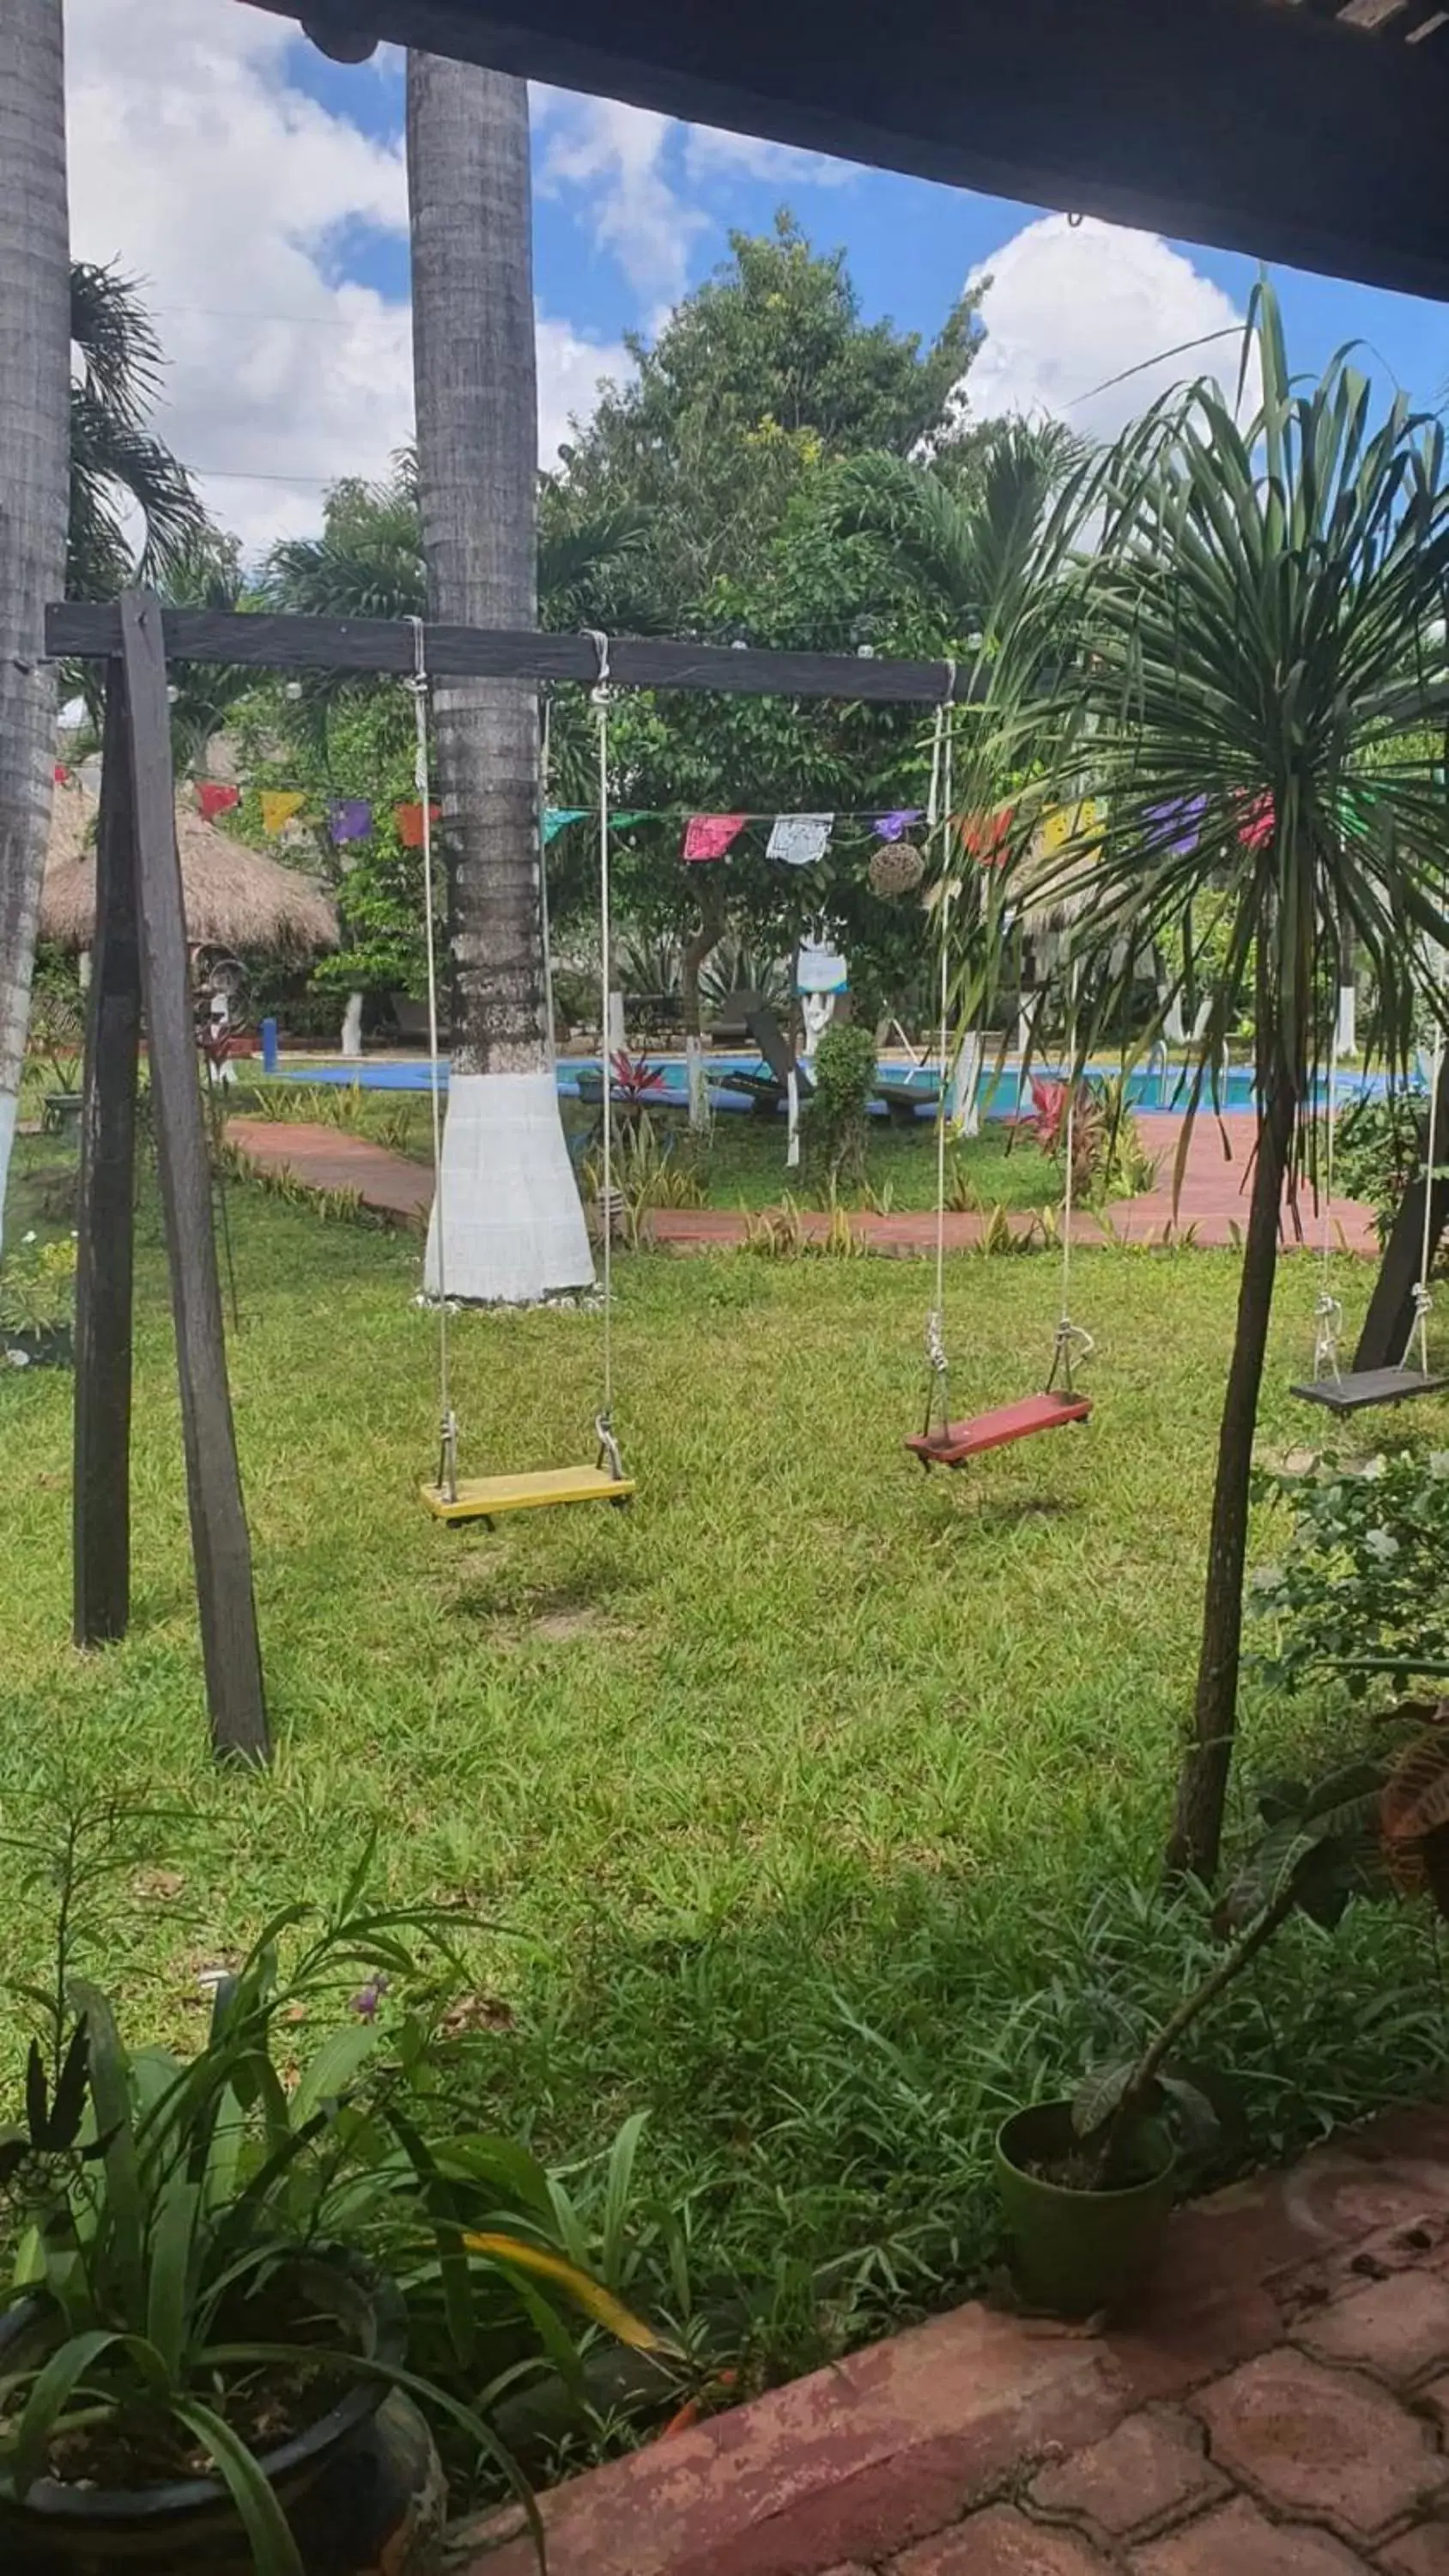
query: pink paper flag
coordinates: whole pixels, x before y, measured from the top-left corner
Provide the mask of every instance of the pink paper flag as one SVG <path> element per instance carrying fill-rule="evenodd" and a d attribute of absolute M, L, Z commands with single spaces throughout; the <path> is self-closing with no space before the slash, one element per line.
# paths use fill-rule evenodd
<path fill-rule="evenodd" d="M 686 864 L 713 861 L 723 858 L 748 819 L 744 814 L 698 814 L 689 818 L 685 830 L 682 855 Z"/>

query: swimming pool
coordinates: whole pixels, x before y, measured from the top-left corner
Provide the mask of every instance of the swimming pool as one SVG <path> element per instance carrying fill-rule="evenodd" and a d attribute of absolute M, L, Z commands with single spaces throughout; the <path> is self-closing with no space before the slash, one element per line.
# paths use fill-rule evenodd
<path fill-rule="evenodd" d="M 279 1080 L 401 1092 L 426 1091 L 431 1085 L 427 1059 L 327 1063 L 281 1071 Z M 1183 1067 L 1138 1066 L 1128 1076 L 1127 1093 L 1130 1106 L 1149 1111 L 1181 1112 L 1188 1106 L 1192 1077 Z M 712 1105 L 723 1112 L 748 1112 L 756 1105 L 748 1092 L 730 1086 L 730 1072 L 763 1073 L 766 1069 L 758 1054 L 710 1054 L 705 1061 Z M 977 1081 L 977 1108 L 984 1118 L 1008 1118 L 1018 1114 L 1023 1088 L 1019 1065 L 1013 1058 L 1003 1066 L 987 1065 Z M 909 1089 L 920 1093 L 919 1118 L 930 1119 L 938 1089 L 935 1069 L 886 1062 L 877 1071 L 893 1090 Z M 1252 1109 L 1256 1101 L 1251 1067 L 1232 1065 L 1222 1080 L 1219 1097 L 1223 1109 Z M 665 1099 L 673 1104 L 687 1098 L 687 1069 L 682 1057 L 649 1058 L 650 1069 L 660 1076 Z M 1339 1101 L 1365 1096 L 1381 1097 L 1388 1088 L 1386 1076 L 1345 1069 L 1336 1077 Z M 569 1058 L 556 1066 L 560 1097 L 578 1098 L 580 1073 L 599 1076 L 599 1059 Z M 1060 1078 L 1064 1067 L 1044 1064 L 1032 1068 L 1046 1078 Z M 442 1087 L 447 1088 L 447 1062 L 440 1066 Z M 886 1116 L 885 1104 L 875 1103 L 875 1115 Z"/>

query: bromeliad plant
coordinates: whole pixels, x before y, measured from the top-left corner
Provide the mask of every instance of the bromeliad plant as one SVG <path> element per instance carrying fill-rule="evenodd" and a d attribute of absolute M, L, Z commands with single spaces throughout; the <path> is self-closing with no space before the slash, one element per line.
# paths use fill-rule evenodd
<path fill-rule="evenodd" d="M 0 2138 L 0 2193 L 17 2249 L 9 2307 L 19 2307 L 0 2378 L 0 2504 L 21 2505 L 39 2477 L 128 2489 L 168 2484 L 210 2466 L 230 2492 L 260 2576 L 302 2576 L 301 2559 L 259 2455 L 320 2419 L 360 2379 L 408 2392 L 523 2485 L 483 2411 L 455 2389 L 491 2385 L 501 2351 L 516 2381 L 524 2338 L 556 2359 L 573 2353 L 559 2298 L 635 2346 L 652 2350 L 656 2339 L 561 2246 L 548 2176 L 508 2140 L 440 2135 L 438 2010 L 457 1973 L 458 1918 L 438 1909 L 378 1906 L 367 1900 L 368 1855 L 331 1914 L 290 1907 L 266 1927 L 238 1972 L 218 1984 L 206 2043 L 192 2056 L 125 2047 L 109 1997 L 71 1971 L 63 1908 L 55 1991 L 27 1990 L 46 2020 L 29 2053 L 24 2122 Z M 385 2267 L 437 2322 L 452 2366 L 423 2377 L 358 2330 L 355 2285 L 383 2278 Z M 297 2069 L 286 2058 L 303 2025 L 341 2015 Z M 328 2282 L 352 2278 L 354 2297 L 331 2296 Z"/>

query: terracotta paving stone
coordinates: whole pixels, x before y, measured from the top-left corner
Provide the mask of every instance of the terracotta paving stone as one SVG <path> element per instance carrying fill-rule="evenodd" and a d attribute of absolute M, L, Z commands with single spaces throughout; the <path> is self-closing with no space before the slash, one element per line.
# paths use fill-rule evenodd
<path fill-rule="evenodd" d="M 1386 2576 L 1449 2576 L 1449 2521 L 1434 2519 L 1391 2543 L 1379 2553 L 1379 2563 Z"/>
<path fill-rule="evenodd" d="M 1037 2525 L 1013 2507 L 996 2507 L 974 2515 L 892 2561 L 892 2576 L 1109 2576 L 1109 2562 L 1075 2534 Z"/>
<path fill-rule="evenodd" d="M 1425 2507 L 1449 2474 L 1428 2422 L 1411 2414 L 1375 2383 L 1359 2375 L 1325 2367 L 1288 2347 L 1264 2354 L 1198 2394 L 1192 2402 L 1208 2425 L 1212 2455 L 1218 2466 L 1256 2490 L 1275 2510 L 1324 2520 L 1352 2541 L 1368 2540 Z"/>
<path fill-rule="evenodd" d="M 1250 1112 L 1232 1111 L 1220 1123 L 1204 1111 L 1194 1126 L 1176 1203 L 1171 1182 L 1182 1122 L 1169 1114 L 1138 1113 L 1138 1124 L 1148 1149 L 1159 1156 L 1159 1187 L 1137 1198 L 1114 1203 L 1109 1213 L 1114 1236 L 1140 1242 L 1188 1234 L 1202 1248 L 1227 1246 L 1240 1236 L 1246 1214 L 1245 1182 L 1250 1170 L 1256 1124 Z M 228 1136 L 253 1162 L 321 1189 L 356 1188 L 368 1207 L 405 1222 L 421 1224 L 432 1202 L 430 1170 L 360 1135 L 314 1122 L 239 1118 L 228 1121 Z M 744 1241 L 748 1222 L 738 1210 L 659 1210 L 651 1213 L 651 1239 L 661 1247 L 682 1252 Z M 929 1252 L 935 1240 L 934 1217 L 925 1210 L 878 1215 L 867 1211 L 852 1214 L 852 1228 L 865 1247 L 882 1255 L 919 1256 Z M 1348 1251 L 1376 1256 L 1377 1239 L 1370 1210 L 1347 1199 L 1334 1202 L 1335 1236 Z M 979 1244 L 985 1221 L 978 1212 L 952 1210 L 946 1220 L 946 1248 L 965 1251 Z M 1304 1199 L 1301 1236 L 1285 1210 L 1281 1233 L 1285 1247 L 1319 1239 L 1312 1204 Z M 1073 1225 L 1073 1242 L 1101 1243 L 1105 1232 L 1089 1211 L 1079 1211 Z M 824 1212 L 803 1210 L 800 1219 L 806 1235 L 822 1236 L 831 1222 Z M 1014 1233 L 1032 1232 L 1030 1215 L 1018 1211 L 1009 1218 Z"/>
<path fill-rule="evenodd" d="M 1049 2515 L 1083 2519 L 1112 2538 L 1125 2537 L 1225 2494 L 1228 2481 L 1206 2458 L 1202 2427 L 1175 2411 L 1152 2409 L 1133 2415 L 1102 2441 L 1039 2473 L 1028 2492 L 1031 2506 Z"/>
<path fill-rule="evenodd" d="M 1449 2360 L 1449 2280 L 1430 2273 L 1411 2270 L 1338 2298 L 1297 2325 L 1294 2339 L 1317 2358 L 1367 2367 L 1398 2384 L 1406 2384 Z"/>
<path fill-rule="evenodd" d="M 1134 2552 L 1129 2562 L 1134 2576 L 1367 2576 L 1366 2562 L 1326 2533 L 1300 2525 L 1274 2525 L 1253 2505 L 1242 2499 Z"/>

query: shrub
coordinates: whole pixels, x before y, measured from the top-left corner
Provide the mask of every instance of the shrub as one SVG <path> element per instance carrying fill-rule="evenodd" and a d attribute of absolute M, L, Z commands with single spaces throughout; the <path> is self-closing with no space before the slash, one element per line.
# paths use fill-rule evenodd
<path fill-rule="evenodd" d="M 1342 1666 L 1349 1691 L 1361 1697 L 1379 1678 L 1403 1689 L 1412 1677 L 1444 1664 L 1449 1655 L 1449 1450 L 1423 1456 L 1403 1449 L 1350 1471 L 1328 1457 L 1310 1477 L 1265 1471 L 1257 1478 L 1258 1495 L 1276 1500 L 1291 1516 L 1291 1535 L 1283 1563 L 1259 1569 L 1252 1580 L 1248 1607 L 1260 1620 L 1276 1622 L 1274 1641 L 1255 1657 L 1257 1669 L 1272 1682 L 1297 1690 L 1309 1675 Z"/>
<path fill-rule="evenodd" d="M 837 1186 L 846 1177 L 859 1185 L 864 1179 L 869 1105 L 876 1083 L 876 1052 L 873 1030 L 855 1023 L 832 1022 L 821 1035 L 813 1060 L 814 1095 L 807 1107 L 806 1128 L 811 1159 L 829 1185 Z"/>
<path fill-rule="evenodd" d="M 1367 1203 L 1373 1210 L 1380 1243 L 1385 1240 L 1406 1191 L 1422 1173 L 1426 1136 L 1426 1105 L 1421 1098 L 1393 1092 L 1379 1098 L 1361 1097 L 1340 1110 L 1334 1128 L 1334 1192 Z M 1322 1126 L 1315 1133 L 1315 1168 L 1321 1170 Z"/>

